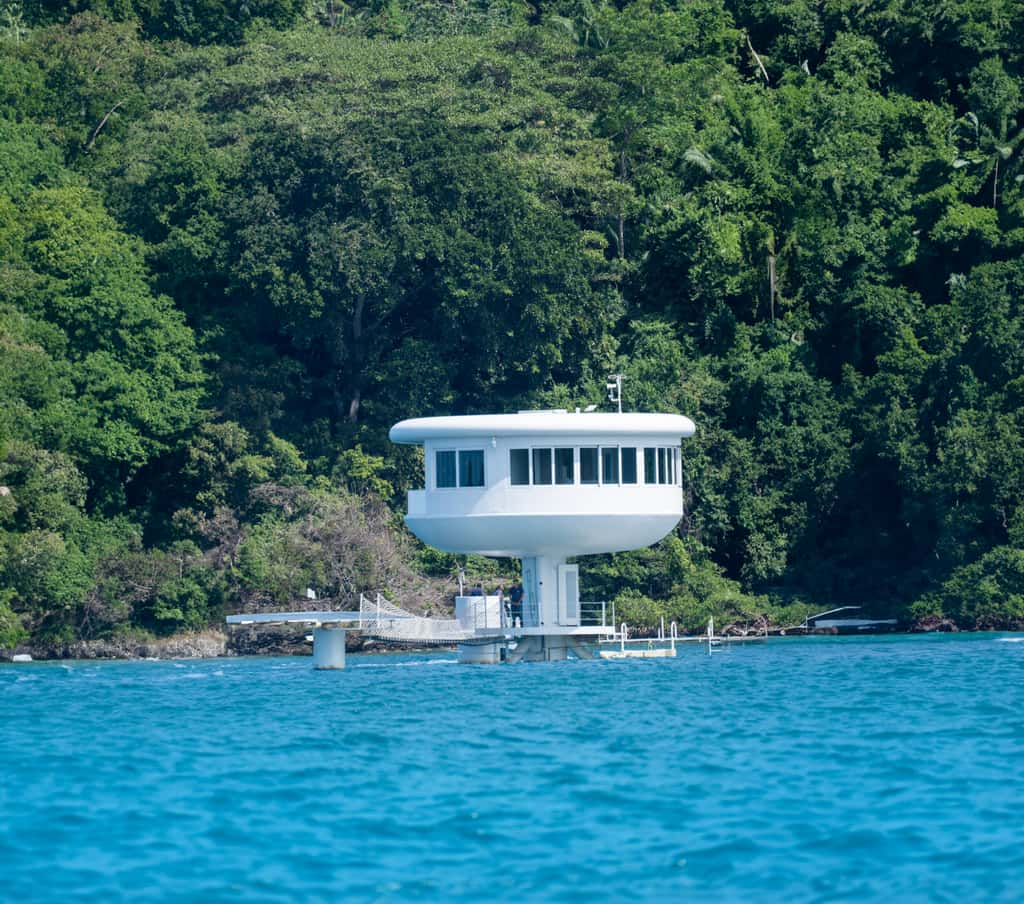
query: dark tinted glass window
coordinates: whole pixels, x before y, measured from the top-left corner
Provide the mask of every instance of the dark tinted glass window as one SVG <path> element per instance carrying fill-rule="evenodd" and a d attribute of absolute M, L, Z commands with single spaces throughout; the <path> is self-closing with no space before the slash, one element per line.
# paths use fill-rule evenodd
<path fill-rule="evenodd" d="M 510 452 L 510 472 L 512 485 L 529 485 L 529 449 L 512 449 Z"/>
<path fill-rule="evenodd" d="M 601 448 L 602 472 L 602 482 L 606 484 L 618 484 L 619 480 L 619 469 L 618 448 Z"/>
<path fill-rule="evenodd" d="M 668 483 L 668 476 L 666 464 L 666 448 L 657 448 L 658 464 L 658 483 L 663 484 Z"/>
<path fill-rule="evenodd" d="M 555 483 L 563 485 L 574 483 L 573 448 L 558 448 L 554 450 L 555 462 Z"/>
<path fill-rule="evenodd" d="M 533 450 L 533 483 L 537 485 L 550 485 L 552 482 L 552 451 L 550 448 Z"/>
<path fill-rule="evenodd" d="M 637 463 L 636 448 L 623 447 L 621 450 L 621 482 L 624 484 L 637 484 Z"/>
<path fill-rule="evenodd" d="M 484 454 L 482 450 L 461 450 L 459 454 L 459 486 L 464 487 L 484 487 Z"/>
<path fill-rule="evenodd" d="M 595 448 L 580 448 L 580 484 L 598 484 L 598 450 Z"/>
<path fill-rule="evenodd" d="M 456 463 L 454 451 L 438 451 L 436 454 L 436 486 L 439 488 L 452 488 L 456 486 Z"/>
<path fill-rule="evenodd" d="M 655 456 L 656 450 L 652 448 L 644 448 L 644 482 L 647 484 L 657 484 L 656 460 Z"/>

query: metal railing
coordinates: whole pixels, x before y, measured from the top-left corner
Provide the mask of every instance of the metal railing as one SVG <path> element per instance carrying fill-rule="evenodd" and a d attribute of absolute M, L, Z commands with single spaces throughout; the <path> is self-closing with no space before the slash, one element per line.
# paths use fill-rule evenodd
<path fill-rule="evenodd" d="M 580 601 L 580 626 L 594 626 L 609 627 L 615 625 L 615 611 L 614 602 L 610 605 L 604 601 Z"/>
<path fill-rule="evenodd" d="M 663 617 L 656 637 L 643 635 L 636 637 L 631 637 L 627 623 L 623 622 L 618 626 L 617 632 L 608 639 L 598 643 L 617 644 L 624 655 L 628 644 L 645 645 L 650 649 L 655 649 L 656 644 L 663 645 L 667 644 L 674 657 L 679 638 L 678 627 L 675 621 L 670 622 L 667 633 Z"/>

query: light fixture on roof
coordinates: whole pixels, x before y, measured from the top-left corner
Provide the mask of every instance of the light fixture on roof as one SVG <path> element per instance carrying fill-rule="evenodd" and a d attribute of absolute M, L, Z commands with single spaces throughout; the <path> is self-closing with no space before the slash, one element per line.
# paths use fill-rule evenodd
<path fill-rule="evenodd" d="M 608 397 L 610 401 L 617 404 L 618 408 L 618 413 L 622 414 L 622 383 L 624 376 L 623 374 L 614 374 L 609 378 L 615 382 L 606 383 L 606 387 L 609 391 Z"/>

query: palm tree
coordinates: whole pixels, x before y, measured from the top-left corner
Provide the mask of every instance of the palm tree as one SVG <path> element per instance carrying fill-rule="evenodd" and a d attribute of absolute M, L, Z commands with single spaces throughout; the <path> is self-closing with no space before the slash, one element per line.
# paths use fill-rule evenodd
<path fill-rule="evenodd" d="M 980 177 L 979 190 L 986 185 L 990 174 L 992 179 L 992 207 L 997 208 L 999 198 L 1001 181 L 1012 174 L 1016 183 L 1022 182 L 1020 149 L 1024 140 L 1024 129 L 1018 127 L 1018 116 L 1022 103 L 1021 87 L 1007 74 L 998 58 L 983 60 L 970 74 L 970 85 L 965 97 L 971 108 L 953 126 L 954 137 L 968 146 L 953 162 L 954 168 L 975 167 Z"/>

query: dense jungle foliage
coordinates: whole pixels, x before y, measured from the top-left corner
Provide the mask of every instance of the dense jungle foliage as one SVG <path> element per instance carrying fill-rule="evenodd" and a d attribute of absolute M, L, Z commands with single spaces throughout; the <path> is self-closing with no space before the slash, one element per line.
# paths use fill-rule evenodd
<path fill-rule="evenodd" d="M 586 562 L 587 597 L 617 600 L 631 621 L 652 622 L 663 613 L 696 627 L 708 615 L 800 619 L 809 606 L 854 604 L 907 621 L 945 615 L 964 627 L 1024 626 L 1024 2 L 1017 0 L 96 0 L 6 0 L 0 25 L 0 642 L 178 631 L 217 622 L 227 608 L 291 603 L 312 586 L 328 597 L 387 586 L 407 604 L 438 601 L 456 560 L 421 547 L 400 528 L 404 492 L 420 478 L 417 451 L 389 445 L 386 429 L 403 416 L 581 405 L 602 400 L 607 373 L 624 372 L 627 408 L 688 413 L 699 432 L 683 449 L 688 517 L 658 548 Z M 497 575 L 510 564 L 469 562 L 471 577 Z"/>

